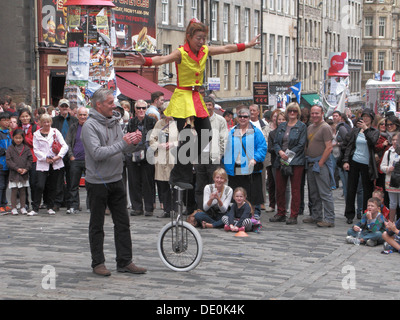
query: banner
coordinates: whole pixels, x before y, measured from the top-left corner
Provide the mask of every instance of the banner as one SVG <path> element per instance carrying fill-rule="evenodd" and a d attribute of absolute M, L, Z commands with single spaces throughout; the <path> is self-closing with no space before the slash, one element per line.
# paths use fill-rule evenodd
<path fill-rule="evenodd" d="M 328 72 L 328 76 L 341 77 L 347 77 L 349 76 L 348 63 L 348 56 L 347 52 L 336 52 L 334 53 L 330 53 L 330 66 Z"/>
<path fill-rule="evenodd" d="M 121 49 L 129 49 L 150 52 L 155 52 L 157 46 L 156 41 L 156 0 L 136 1 L 114 0 L 112 1 L 117 7 L 113 8 L 116 20 L 116 26 L 115 24 L 117 43 L 117 47 Z"/>
<path fill-rule="evenodd" d="M 129 0 L 112 0 L 116 6 L 113 10 L 115 18 L 115 26 L 106 24 L 107 19 L 103 18 L 99 12 L 87 12 L 84 8 L 75 6 L 76 13 L 70 16 L 71 21 L 68 21 L 70 27 L 82 28 L 82 31 L 86 33 L 87 14 L 90 20 L 90 25 L 95 25 L 100 29 L 96 30 L 89 30 L 90 41 L 93 45 L 97 42 L 99 33 L 112 39 L 115 34 L 110 34 L 115 28 L 116 40 L 116 47 L 122 49 L 144 51 L 148 53 L 154 53 L 157 47 L 156 38 L 156 0 L 133 1 Z M 67 13 L 68 8 L 63 6 L 66 0 L 42 0 L 41 17 L 39 19 L 42 32 L 39 41 L 43 43 L 47 46 L 55 46 L 66 47 Z"/>

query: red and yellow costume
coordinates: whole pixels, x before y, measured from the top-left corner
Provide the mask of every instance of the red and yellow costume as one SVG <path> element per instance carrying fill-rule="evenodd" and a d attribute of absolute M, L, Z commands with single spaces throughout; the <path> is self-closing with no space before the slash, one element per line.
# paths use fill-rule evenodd
<path fill-rule="evenodd" d="M 204 72 L 209 51 L 207 46 L 203 45 L 197 56 L 191 50 L 188 43 L 178 49 L 181 53 L 181 63 L 176 63 L 177 77 L 177 87 L 174 92 L 167 108 L 164 112 L 165 116 L 170 116 L 176 118 L 188 118 L 193 116 L 200 118 L 207 118 L 209 115 L 202 96 L 198 91 L 199 87 L 203 85 Z"/>

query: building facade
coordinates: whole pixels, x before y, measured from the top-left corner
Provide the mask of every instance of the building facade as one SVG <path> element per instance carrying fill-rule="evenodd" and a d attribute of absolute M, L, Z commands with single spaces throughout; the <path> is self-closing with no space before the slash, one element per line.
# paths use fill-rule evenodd
<path fill-rule="evenodd" d="M 349 106 L 354 105 L 360 105 L 362 102 L 362 67 L 363 65 L 361 53 L 362 39 L 362 30 L 363 0 L 332 0 L 330 1 L 324 1 L 322 6 L 322 75 L 324 83 L 323 90 L 329 94 L 328 83 L 329 81 L 328 72 L 330 65 L 329 57 L 331 52 L 347 52 L 348 58 L 349 82 L 349 94 L 347 97 Z"/>
<path fill-rule="evenodd" d="M 400 67 L 400 0 L 364 0 L 363 26 L 364 30 L 362 42 L 362 58 L 364 62 L 363 66 L 362 81 L 363 88 L 369 79 L 375 79 L 375 74 L 383 70 L 393 70 L 397 71 L 397 79 L 400 79 L 399 75 Z"/>
<path fill-rule="evenodd" d="M 280 107 L 284 107 L 286 97 L 291 94 L 290 87 L 298 81 L 301 81 L 298 70 L 298 33 L 297 29 L 298 25 L 298 4 L 297 0 L 268 0 L 263 2 L 263 23 L 262 46 L 262 81 L 269 82 L 269 102 L 270 108 Z"/>

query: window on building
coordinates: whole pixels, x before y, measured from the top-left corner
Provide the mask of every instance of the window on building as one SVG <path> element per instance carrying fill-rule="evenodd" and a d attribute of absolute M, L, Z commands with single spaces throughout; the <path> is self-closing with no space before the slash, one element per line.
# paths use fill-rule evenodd
<path fill-rule="evenodd" d="M 386 17 L 379 17 L 379 37 L 385 37 L 386 33 Z"/>
<path fill-rule="evenodd" d="M 214 59 L 212 61 L 212 77 L 216 78 L 219 77 L 219 61 Z"/>
<path fill-rule="evenodd" d="M 162 13 L 162 24 L 164 25 L 168 25 L 169 23 L 169 1 L 167 0 L 163 0 L 161 1 L 162 5 L 162 9 L 161 7 Z"/>
<path fill-rule="evenodd" d="M 224 4 L 223 13 L 223 41 L 225 42 L 229 42 L 229 4 Z"/>
<path fill-rule="evenodd" d="M 254 66 L 254 70 L 253 74 L 254 76 L 254 80 L 253 78 L 254 82 L 260 81 L 259 80 L 259 70 L 260 66 L 259 62 L 255 62 Z"/>
<path fill-rule="evenodd" d="M 230 69 L 230 61 L 225 61 L 224 64 L 224 90 L 229 90 L 230 86 L 230 81 L 229 83 L 230 77 L 229 71 Z"/>
<path fill-rule="evenodd" d="M 177 5 L 177 24 L 179 27 L 183 27 L 184 25 L 184 0 L 178 0 Z"/>
<path fill-rule="evenodd" d="M 245 88 L 246 90 L 250 90 L 250 62 L 245 62 Z"/>
<path fill-rule="evenodd" d="M 269 51 L 268 49 L 269 55 L 268 63 L 269 65 L 269 74 L 274 74 L 274 61 L 275 43 L 275 35 L 270 35 L 269 40 Z"/>
<path fill-rule="evenodd" d="M 240 39 L 239 36 L 239 32 L 240 14 L 240 7 L 237 7 L 236 5 L 234 12 L 234 43 L 239 43 Z"/>
<path fill-rule="evenodd" d="M 244 24 L 245 42 L 249 42 L 250 40 L 250 9 L 246 8 L 245 11 Z"/>
<path fill-rule="evenodd" d="M 282 36 L 278 36 L 277 41 L 277 74 L 281 74 L 282 72 L 282 52 L 283 38 Z"/>
<path fill-rule="evenodd" d="M 372 52 L 365 52 L 364 55 L 364 71 L 367 72 L 372 72 L 373 68 L 373 59 L 372 61 L 373 56 Z"/>
<path fill-rule="evenodd" d="M 290 47 L 290 39 L 289 37 L 285 37 L 285 50 L 284 55 L 285 53 L 284 64 L 284 74 L 289 74 L 289 65 Z"/>
<path fill-rule="evenodd" d="M 172 69 L 171 66 L 171 64 L 165 64 L 163 65 L 164 71 L 164 76 L 166 76 L 170 74 Z M 171 53 L 172 47 L 171 45 L 163 45 L 163 54 L 165 55 L 169 55 Z"/>
<path fill-rule="evenodd" d="M 378 55 L 378 71 L 386 69 L 385 68 L 385 56 L 386 56 L 385 52 L 379 52 Z"/>
<path fill-rule="evenodd" d="M 240 73 L 241 63 L 240 61 L 236 61 L 235 64 L 235 90 L 240 90 Z"/>
<path fill-rule="evenodd" d="M 198 20 L 198 7 L 197 0 L 192 0 L 191 2 L 191 6 L 192 18 L 197 18 Z"/>
<path fill-rule="evenodd" d="M 212 6 L 211 19 L 211 27 L 212 33 L 211 37 L 213 41 L 217 41 L 218 39 L 218 22 L 217 24 L 218 18 L 218 2 L 213 2 Z"/>
<path fill-rule="evenodd" d="M 373 17 L 365 17 L 364 21 L 365 31 L 365 37 L 372 37 L 373 35 Z"/>
<path fill-rule="evenodd" d="M 260 12 L 257 10 L 255 10 L 254 13 L 254 36 L 257 36 L 259 33 L 259 26 Z"/>

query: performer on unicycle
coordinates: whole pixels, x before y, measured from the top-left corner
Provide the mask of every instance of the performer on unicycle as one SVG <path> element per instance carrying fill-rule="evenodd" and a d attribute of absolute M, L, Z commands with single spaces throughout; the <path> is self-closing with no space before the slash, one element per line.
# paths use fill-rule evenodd
<path fill-rule="evenodd" d="M 206 45 L 206 41 L 208 32 L 208 27 L 197 19 L 192 19 L 187 27 L 186 31 L 185 44 L 166 56 L 158 56 L 151 58 L 146 58 L 141 54 L 131 54 L 128 58 L 132 65 L 157 66 L 175 62 L 177 71 L 177 87 L 174 92 L 167 108 L 163 113 L 167 116 L 171 116 L 176 120 L 178 129 L 181 134 L 183 129 L 195 130 L 197 134 L 197 157 L 190 157 L 191 161 L 188 163 L 186 158 L 184 162 L 178 148 L 177 162 L 171 172 L 170 183 L 182 182 L 191 184 L 193 175 L 192 172 L 193 163 L 200 157 L 201 152 L 208 143 L 211 138 L 209 134 L 205 137 L 208 141 L 202 142 L 201 130 L 211 130 L 208 111 L 199 90 L 203 83 L 204 73 L 207 57 L 212 56 L 243 51 L 260 43 L 258 35 L 248 43 L 230 44 L 230 45 L 210 47 Z M 185 141 L 181 141 L 180 148 L 190 140 L 190 134 L 188 134 Z"/>

